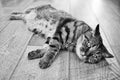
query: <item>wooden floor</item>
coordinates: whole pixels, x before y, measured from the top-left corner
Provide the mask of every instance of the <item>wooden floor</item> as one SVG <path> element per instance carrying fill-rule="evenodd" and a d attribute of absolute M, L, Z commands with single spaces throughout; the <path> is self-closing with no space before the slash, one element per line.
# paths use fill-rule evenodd
<path fill-rule="evenodd" d="M 33 0 L 21 0 L 22 2 L 18 4 L 14 5 L 4 5 L 0 3 L 0 80 L 120 80 L 120 0 Z M 40 69 L 38 65 L 39 61 L 39 59 L 33 60 L 28 60 L 27 57 L 28 52 L 37 48 L 43 44 L 44 40 L 38 36 L 33 36 L 33 34 L 27 30 L 27 26 L 25 25 L 20 21 L 13 21 L 11 22 L 7 20 L 9 16 L 9 14 L 13 11 L 23 11 L 28 8 L 31 7 L 39 5 L 48 4 L 48 3 L 59 9 L 64 10 L 70 13 L 75 17 L 86 22 L 93 28 L 98 24 L 100 24 L 100 28 L 101 34 L 103 38 L 104 43 L 109 51 L 109 52 L 115 56 L 113 59 L 108 59 L 105 61 L 103 61 L 98 64 L 90 65 L 92 64 L 86 64 L 80 61 L 77 56 L 73 53 L 69 52 L 62 52 L 58 55 L 56 59 L 50 67 L 46 69 Z"/>

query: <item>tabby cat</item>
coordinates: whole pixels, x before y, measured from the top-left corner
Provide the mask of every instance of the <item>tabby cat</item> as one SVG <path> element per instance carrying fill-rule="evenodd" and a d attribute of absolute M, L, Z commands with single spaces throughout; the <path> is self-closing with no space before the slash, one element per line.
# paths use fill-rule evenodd
<path fill-rule="evenodd" d="M 106 48 L 103 43 L 103 41 L 100 34 L 99 27 L 99 23 L 96 27 L 94 31 L 88 24 L 87 24 L 83 21 L 78 20 L 74 18 L 70 15 L 66 13 L 67 14 L 63 15 L 65 13 L 62 13 L 54 8 L 56 13 L 51 17 L 47 15 L 45 18 L 44 10 L 47 10 L 48 12 L 48 14 L 53 15 L 49 13 L 49 10 L 52 8 L 48 9 L 52 6 L 45 5 L 43 9 L 40 7 L 34 8 L 37 16 L 42 17 L 40 18 L 37 17 L 38 21 L 38 23 L 43 21 L 43 23 L 45 23 L 49 24 L 48 27 L 51 27 L 51 29 L 53 29 L 52 33 L 48 33 L 52 35 L 48 36 L 45 32 L 46 40 L 46 41 L 42 49 L 39 49 L 29 52 L 28 57 L 29 60 L 40 58 L 40 62 L 39 64 L 40 68 L 44 69 L 50 66 L 54 60 L 56 56 L 61 50 L 65 50 L 72 51 L 76 53 L 80 59 L 81 60 L 86 63 L 90 63 L 93 64 L 97 63 L 106 58 L 111 58 L 114 56 L 110 54 Z M 39 33 L 41 34 L 45 30 L 38 30 L 39 28 L 36 28 L 36 27 L 32 29 L 33 32 L 37 34 Z M 54 26 L 50 24 L 51 22 L 49 21 L 53 19 L 55 19 L 55 22 L 52 24 L 56 24 Z M 30 23 L 26 21 L 28 21 L 31 19 L 30 18 L 28 19 L 24 18 L 21 20 L 25 20 L 25 22 Z M 16 14 L 14 17 L 14 15 L 10 18 L 11 20 L 16 19 Z M 35 20 L 34 22 L 36 22 L 36 18 L 34 15 L 34 20 L 32 17 L 32 21 Z M 31 11 L 26 11 L 26 13 L 24 13 L 25 14 L 31 13 Z M 37 13 L 36 10 L 39 8 L 39 10 Z M 56 18 L 55 18 L 56 16 L 60 16 Z M 44 26 L 39 26 L 40 28 Z M 45 8 L 46 6 L 48 7 L 46 8 Z M 49 28 L 48 29 L 49 32 Z M 54 13 L 54 10 L 53 11 Z M 43 13 L 40 13 L 41 12 Z M 58 14 L 59 13 L 61 14 Z M 23 13 L 22 14 L 23 15 Z"/>

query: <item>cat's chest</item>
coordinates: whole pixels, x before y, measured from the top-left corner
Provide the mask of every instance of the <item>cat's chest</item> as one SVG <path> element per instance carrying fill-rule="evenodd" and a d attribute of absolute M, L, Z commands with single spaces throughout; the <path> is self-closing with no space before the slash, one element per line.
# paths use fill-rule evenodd
<path fill-rule="evenodd" d="M 62 38 L 63 42 L 63 43 L 62 47 L 67 49 L 72 50 L 74 46 L 75 48 L 76 44 L 74 39 L 75 33 L 75 29 L 74 22 L 71 22 L 69 23 L 68 24 L 63 26 L 61 29 L 61 34 L 60 34 Z"/>
<path fill-rule="evenodd" d="M 63 40 L 64 38 L 64 42 L 65 44 L 67 40 L 67 43 L 71 43 L 73 38 L 75 34 L 75 29 L 74 22 L 71 22 L 69 23 L 61 28 L 62 35 L 61 33 Z"/>

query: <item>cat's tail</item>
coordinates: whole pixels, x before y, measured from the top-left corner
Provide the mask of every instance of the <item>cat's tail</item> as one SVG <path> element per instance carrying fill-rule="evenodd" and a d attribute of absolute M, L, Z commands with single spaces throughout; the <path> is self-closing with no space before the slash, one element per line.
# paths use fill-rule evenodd
<path fill-rule="evenodd" d="M 11 13 L 9 20 L 23 20 L 24 22 L 24 16 L 25 14 L 21 12 L 15 12 Z"/>

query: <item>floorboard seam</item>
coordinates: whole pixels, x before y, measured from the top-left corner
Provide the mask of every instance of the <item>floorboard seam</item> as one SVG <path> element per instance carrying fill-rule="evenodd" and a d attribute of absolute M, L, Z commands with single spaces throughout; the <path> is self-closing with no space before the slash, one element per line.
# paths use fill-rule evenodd
<path fill-rule="evenodd" d="M 25 52 L 27 45 L 29 42 L 32 36 L 32 33 L 29 38 L 27 39 L 29 40 L 26 40 L 25 44 L 26 42 L 25 46 L 21 52 L 22 53 L 19 60 L 18 61 L 16 65 L 9 78 L 7 79 L 10 80 L 11 80 L 14 73 L 20 62 Z"/>

